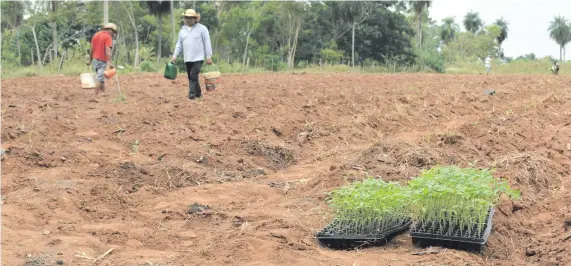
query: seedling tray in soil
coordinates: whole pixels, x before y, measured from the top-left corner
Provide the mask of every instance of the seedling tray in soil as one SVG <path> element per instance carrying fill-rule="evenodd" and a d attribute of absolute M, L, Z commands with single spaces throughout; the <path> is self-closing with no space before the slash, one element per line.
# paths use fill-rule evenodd
<path fill-rule="evenodd" d="M 492 218 L 494 213 L 494 209 L 490 208 L 486 221 L 485 228 L 481 233 L 477 233 L 477 225 L 473 226 L 470 235 L 465 229 L 461 233 L 458 227 L 453 228 L 451 233 L 449 233 L 450 225 L 446 224 L 442 226 L 437 225 L 431 228 L 431 225 L 425 225 L 418 223 L 412 226 L 410 232 L 413 244 L 423 247 L 430 246 L 440 246 L 455 249 L 480 252 L 485 245 L 492 229 Z"/>
<path fill-rule="evenodd" d="M 356 224 L 344 226 L 350 230 L 334 230 L 338 228 L 335 220 L 322 230 L 316 234 L 316 237 L 322 245 L 331 249 L 341 250 L 345 250 L 366 247 L 383 245 L 389 242 L 392 237 L 408 229 L 408 228 L 412 222 L 410 219 L 397 224 L 395 224 L 391 227 L 385 230 L 377 229 L 377 231 L 370 233 L 364 233 L 360 234 L 341 232 L 344 231 L 355 231 L 353 228 L 359 226 Z"/>

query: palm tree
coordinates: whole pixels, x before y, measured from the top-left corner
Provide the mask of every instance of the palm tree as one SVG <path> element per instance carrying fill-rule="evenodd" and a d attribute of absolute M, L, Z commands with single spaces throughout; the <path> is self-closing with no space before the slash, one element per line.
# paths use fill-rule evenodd
<path fill-rule="evenodd" d="M 428 0 L 430 1 L 416 1 L 412 2 L 412 7 L 415 13 L 417 24 L 417 32 L 419 40 L 419 48 L 422 48 L 422 22 L 424 9 L 426 8 L 426 9 L 430 7 L 432 0 Z"/>
<path fill-rule="evenodd" d="M 453 40 L 456 34 L 459 30 L 459 26 L 455 23 L 455 19 L 452 17 L 448 17 L 442 20 L 443 23 L 440 29 L 440 35 L 441 39 L 444 43 L 448 43 L 452 40 Z"/>
<path fill-rule="evenodd" d="M 465 15 L 463 23 L 466 30 L 474 34 L 476 34 L 483 26 L 483 22 L 479 16 L 479 13 L 477 12 L 470 11 Z"/>
<path fill-rule="evenodd" d="M 548 30 L 550 33 L 550 38 L 554 40 L 560 47 L 560 61 L 563 57 L 562 53 L 565 46 L 571 39 L 571 30 L 566 18 L 561 16 L 557 16 L 550 23 Z"/>
<path fill-rule="evenodd" d="M 157 16 L 158 20 L 158 38 L 157 59 L 157 63 L 160 63 L 160 59 L 162 55 L 161 53 L 162 47 L 162 28 L 163 24 L 162 21 L 162 17 L 164 14 L 168 14 L 170 10 L 170 5 L 169 1 L 148 1 L 147 4 L 151 14 Z"/>
<path fill-rule="evenodd" d="M 507 39 L 508 35 L 509 27 L 508 29 L 509 23 L 503 19 L 503 17 L 501 18 L 496 20 L 494 24 L 500 27 L 501 31 L 499 36 L 496 39 L 499 45 L 500 56 L 501 55 L 503 54 L 501 47 L 503 42 Z"/>

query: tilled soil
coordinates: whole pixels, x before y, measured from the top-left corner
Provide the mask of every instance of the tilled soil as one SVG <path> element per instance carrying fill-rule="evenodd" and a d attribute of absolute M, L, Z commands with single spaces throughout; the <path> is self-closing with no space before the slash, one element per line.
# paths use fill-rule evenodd
<path fill-rule="evenodd" d="M 134 74 L 119 76 L 125 99 L 119 99 L 115 80 L 107 81 L 107 95 L 95 97 L 92 90 L 81 89 L 78 77 L 23 78 L 2 80 L 2 240 L 2 265 L 54 265 L 59 259 L 67 265 L 93 265 L 93 259 L 114 249 L 95 263 L 101 265 L 551 265 L 569 265 L 571 260 L 571 99 L 571 78 L 566 76 L 516 75 L 446 75 L 412 74 L 387 75 L 279 73 L 223 76 L 222 88 L 214 92 L 204 92 L 202 100 L 188 101 L 187 79 L 181 75 L 173 82 L 157 74 Z M 316 242 L 313 235 L 329 222 L 331 218 L 324 200 L 327 192 L 348 182 L 362 179 L 369 175 L 405 183 L 425 169 L 438 164 L 496 168 L 496 176 L 508 179 L 511 186 L 522 191 L 523 199 L 517 202 L 502 198 L 493 219 L 493 231 L 482 255 L 449 249 L 413 255 L 422 249 L 413 246 L 407 232 L 398 236 L 385 246 L 352 251 L 328 251 Z M 486 95 L 485 90 L 495 90 L 495 95 Z"/>

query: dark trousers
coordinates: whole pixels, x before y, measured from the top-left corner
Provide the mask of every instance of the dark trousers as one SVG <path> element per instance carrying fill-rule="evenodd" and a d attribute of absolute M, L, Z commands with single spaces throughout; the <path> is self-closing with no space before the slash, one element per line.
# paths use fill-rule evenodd
<path fill-rule="evenodd" d="M 197 97 L 201 97 L 201 90 L 199 82 L 199 75 L 200 71 L 203 61 L 197 61 L 195 62 L 185 62 L 186 69 L 189 80 L 189 96 L 188 94 L 189 99 L 192 99 Z"/>

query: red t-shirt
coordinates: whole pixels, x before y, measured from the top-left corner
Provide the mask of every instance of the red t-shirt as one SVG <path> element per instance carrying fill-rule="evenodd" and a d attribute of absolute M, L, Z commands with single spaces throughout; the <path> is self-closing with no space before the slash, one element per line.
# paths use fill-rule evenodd
<path fill-rule="evenodd" d="M 105 47 L 109 47 L 111 48 L 113 44 L 111 35 L 108 32 L 104 31 L 100 31 L 95 34 L 92 39 L 91 43 L 93 51 L 93 58 L 102 61 L 107 62 L 109 59 L 106 54 Z"/>

